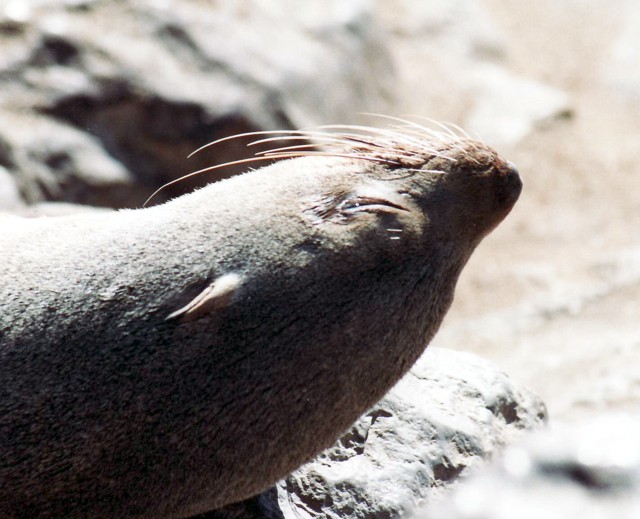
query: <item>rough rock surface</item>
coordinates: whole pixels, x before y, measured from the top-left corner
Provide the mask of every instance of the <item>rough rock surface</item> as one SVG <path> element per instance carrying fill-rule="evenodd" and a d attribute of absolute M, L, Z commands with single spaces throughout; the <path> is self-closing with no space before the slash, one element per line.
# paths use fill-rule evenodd
<path fill-rule="evenodd" d="M 452 495 L 417 514 L 415 519 L 506 519 L 516 516 L 521 519 L 579 517 L 583 519 L 637 519 L 640 514 L 640 422 L 636 415 L 613 414 L 577 424 L 572 427 L 558 426 L 528 437 L 522 444 L 508 448 L 498 463 L 490 467 L 483 467 L 457 488 Z"/>
<path fill-rule="evenodd" d="M 362 417 L 333 447 L 277 485 L 277 493 L 272 488 L 269 495 L 246 503 L 247 511 L 264 510 L 257 517 L 270 518 L 279 508 L 284 518 L 297 519 L 325 518 L 340 519 L 391 518 L 410 515 L 423 497 L 439 495 L 469 468 L 492 456 L 524 431 L 541 425 L 547 415 L 543 403 L 528 391 L 516 385 L 492 364 L 473 355 L 430 347 L 407 376 L 400 381 L 387 396 Z M 243 505 L 236 505 L 225 512 L 219 511 L 209 517 L 233 517 Z"/>
<path fill-rule="evenodd" d="M 296 1 L 272 2 L 223 0 L 213 3 L 186 0 L 176 1 L 42 0 L 31 2 L 11 0 L 0 3 L 0 164 L 19 178 L 19 187 L 27 202 L 48 199 L 118 207 L 139 205 L 158 186 L 181 175 L 218 163 L 253 155 L 242 143 L 231 143 L 187 161 L 188 154 L 209 141 L 241 132 L 269 129 L 289 129 L 328 121 L 344 122 L 360 110 L 384 111 L 393 79 L 392 64 L 380 38 L 378 26 L 371 17 L 371 2 L 364 0 L 346 3 L 333 0 L 306 3 L 303 10 Z M 180 189 L 192 189 L 195 183 L 185 182 Z M 239 170 L 228 168 L 227 176 Z"/>

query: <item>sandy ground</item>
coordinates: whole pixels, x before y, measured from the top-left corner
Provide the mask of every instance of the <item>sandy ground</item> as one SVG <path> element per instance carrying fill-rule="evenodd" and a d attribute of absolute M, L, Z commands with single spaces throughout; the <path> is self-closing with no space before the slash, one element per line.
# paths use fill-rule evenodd
<path fill-rule="evenodd" d="M 502 59 L 510 71 L 562 90 L 569 95 L 573 115 L 540 128 L 517 143 L 498 150 L 518 166 L 525 185 L 521 199 L 505 223 L 479 247 L 460 280 L 455 304 L 434 344 L 474 352 L 491 359 L 546 400 L 552 420 L 570 420 L 610 410 L 640 411 L 640 91 L 635 98 L 622 95 L 608 82 L 611 52 L 631 5 L 621 1 L 564 1 L 519 2 L 515 0 L 487 0 L 485 4 L 506 39 L 507 54 Z M 446 98 L 436 106 L 419 106 L 419 91 L 429 72 L 419 72 L 420 51 L 408 57 L 401 41 L 395 51 L 406 55 L 400 59 L 405 101 L 401 109 L 464 124 L 463 104 Z"/>

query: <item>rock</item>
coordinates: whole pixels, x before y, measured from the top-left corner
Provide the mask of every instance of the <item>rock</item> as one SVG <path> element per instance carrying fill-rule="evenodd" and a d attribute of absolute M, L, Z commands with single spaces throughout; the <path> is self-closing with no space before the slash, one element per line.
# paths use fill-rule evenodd
<path fill-rule="evenodd" d="M 574 421 L 616 410 L 622 412 L 633 412 L 640 407 L 640 378 L 638 349 L 640 330 L 636 323 L 636 316 L 640 314 L 640 246 L 636 244 L 627 248 L 603 247 L 596 252 L 575 254 L 573 245 L 570 249 L 573 255 L 561 268 L 551 260 L 546 263 L 532 254 L 530 259 L 514 262 L 511 280 L 505 278 L 505 266 L 484 263 L 482 273 L 499 276 L 490 286 L 495 288 L 501 282 L 515 291 L 521 289 L 513 280 L 533 279 L 538 287 L 543 287 L 537 294 L 521 294 L 500 309 L 486 310 L 479 315 L 460 318 L 448 315 L 448 326 L 442 328 L 433 343 L 439 346 L 453 348 L 461 346 L 494 356 L 510 375 L 536 390 L 548 406 L 554 420 Z M 478 304 L 478 296 L 470 304 Z M 594 232 L 594 240 L 601 236 Z"/>
<path fill-rule="evenodd" d="M 14 178 L 4 166 L 0 165 L 0 211 L 10 211 L 19 208 L 24 204 Z"/>
<path fill-rule="evenodd" d="M 605 414 L 594 419 L 568 426 L 558 426 L 526 438 L 524 443 L 507 449 L 499 462 L 490 467 L 484 467 L 457 488 L 453 495 L 416 515 L 416 518 L 443 519 L 503 519 L 515 517 L 523 518 L 579 517 L 583 519 L 637 519 L 640 515 L 640 421 L 637 414 Z"/>
<path fill-rule="evenodd" d="M 425 496 L 440 495 L 471 467 L 492 456 L 526 430 L 541 425 L 546 417 L 544 404 L 527 390 L 518 387 L 492 364 L 474 355 L 430 347 L 407 376 L 381 401 L 367 413 L 331 448 L 277 485 L 277 505 L 286 519 L 335 518 L 390 518 L 410 515 Z M 271 489 L 271 496 L 263 498 L 272 503 L 270 510 L 275 509 L 275 492 Z M 263 518 L 280 516 L 274 515 L 258 515 Z"/>
<path fill-rule="evenodd" d="M 482 0 L 432 0 L 428 2 L 416 2 L 412 0 L 394 0 L 380 3 L 379 7 L 381 20 L 390 31 L 419 45 L 437 48 L 439 52 L 455 57 L 462 57 L 472 59 L 484 59 L 504 56 L 506 52 L 505 37 Z"/>
<path fill-rule="evenodd" d="M 619 27 L 616 32 L 617 36 L 611 45 L 610 56 L 603 68 L 602 76 L 605 84 L 609 85 L 614 89 L 616 94 L 640 104 L 640 33 L 638 29 L 640 22 L 640 11 L 636 2 L 625 0 L 619 11 L 620 15 L 618 21 Z"/>
<path fill-rule="evenodd" d="M 188 154 L 207 142 L 233 134 L 266 129 L 288 129 L 323 122 L 346 122 L 359 111 L 383 111 L 391 96 L 393 67 L 372 14 L 372 0 L 349 2 L 313 0 L 302 9 L 293 0 L 277 3 L 225 0 L 212 4 L 195 0 L 122 2 L 99 0 L 50 0 L 28 3 L 13 0 L 0 7 L 0 116 L 4 123 L 0 138 L 9 144 L 8 155 L 28 155 L 5 166 L 21 178 L 21 188 L 30 202 L 46 199 L 122 207 L 139 205 L 157 187 L 179 176 L 218 163 L 245 158 L 261 148 L 247 149 L 244 142 L 231 142 L 186 161 Z M 46 148 L 37 139 L 25 150 L 19 146 L 26 136 L 14 136 L 20 127 L 30 128 L 35 117 L 46 130 Z M 214 179 L 210 176 L 166 192 L 169 197 Z M 122 195 L 122 180 L 128 187 L 128 195 Z M 226 177 L 240 170 L 228 167 Z"/>
<path fill-rule="evenodd" d="M 416 107 L 427 107 L 429 117 L 444 118 L 480 135 L 482 139 L 498 147 L 515 144 L 555 120 L 572 115 L 572 105 L 567 94 L 561 90 L 517 74 L 509 69 L 507 40 L 491 9 L 481 0 L 413 2 L 409 0 L 394 0 L 379 6 L 381 22 L 394 36 L 391 46 L 398 68 L 400 81 L 410 86 L 401 97 L 402 110 L 416 114 Z"/>
<path fill-rule="evenodd" d="M 26 218 L 53 217 L 64 216 L 81 213 L 89 214 L 108 211 L 112 211 L 112 209 L 101 207 L 95 207 L 86 205 L 61 202 L 39 202 L 39 203 L 23 206 L 16 210 L 10 211 L 11 214 Z"/>
<path fill-rule="evenodd" d="M 127 206 L 135 204 L 137 200 L 131 186 L 134 179 L 122 164 L 107 154 L 95 137 L 72 126 L 58 123 L 48 118 L 22 113 L 14 113 L 0 110 L 0 160 L 17 176 L 21 191 L 28 203 L 35 203 L 41 200 L 55 200 L 101 206 Z"/>
<path fill-rule="evenodd" d="M 482 139 L 496 146 L 513 145 L 532 133 L 537 129 L 548 124 L 554 120 L 571 117 L 572 111 L 568 96 L 562 91 L 535 81 L 513 75 L 505 69 L 494 65 L 476 65 L 466 77 L 466 88 L 473 100 L 471 108 L 466 118 L 465 128 L 480 135 Z"/>

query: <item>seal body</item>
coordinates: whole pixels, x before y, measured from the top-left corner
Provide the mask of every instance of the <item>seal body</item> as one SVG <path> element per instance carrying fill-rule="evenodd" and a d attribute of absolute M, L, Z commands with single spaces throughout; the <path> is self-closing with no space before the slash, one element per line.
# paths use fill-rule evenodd
<path fill-rule="evenodd" d="M 308 157 L 289 160 L 217 183 L 157 207 L 103 214 L 36 219 L 0 218 L 4 273 L 0 277 L 0 512 L 2 518 L 30 517 L 187 517 L 257 494 L 331 444 L 411 367 L 434 335 L 450 305 L 458 276 L 478 242 L 506 216 L 521 191 L 517 171 L 482 144 L 461 139 L 414 150 L 410 160 L 369 160 L 358 156 Z"/>

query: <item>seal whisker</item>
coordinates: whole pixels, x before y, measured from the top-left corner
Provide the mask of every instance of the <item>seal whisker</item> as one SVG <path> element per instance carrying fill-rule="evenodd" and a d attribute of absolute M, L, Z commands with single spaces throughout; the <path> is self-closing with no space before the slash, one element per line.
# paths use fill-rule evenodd
<path fill-rule="evenodd" d="M 394 138 L 401 136 L 396 130 L 388 129 L 375 128 L 361 125 L 324 125 L 319 127 L 319 129 L 334 130 L 338 130 L 361 131 L 366 136 L 374 134 L 382 135 L 387 137 Z"/>
<path fill-rule="evenodd" d="M 460 136 L 456 135 L 451 129 L 445 125 L 434 120 L 430 120 L 429 118 L 422 118 L 445 131 L 443 132 L 425 126 L 404 118 L 380 114 L 366 113 L 366 115 L 382 118 L 400 123 L 405 126 L 419 129 L 425 136 L 438 139 L 443 141 L 447 141 L 451 139 L 459 140 Z M 415 117 L 420 118 L 420 116 L 408 115 L 411 117 Z"/>
<path fill-rule="evenodd" d="M 407 172 L 424 172 L 441 173 L 440 170 L 418 168 L 421 164 L 426 165 L 431 158 L 438 158 L 451 162 L 458 160 L 451 150 L 466 154 L 470 149 L 476 151 L 478 145 L 466 132 L 456 125 L 449 125 L 421 116 L 409 116 L 427 121 L 438 129 L 428 127 L 406 118 L 370 113 L 366 115 L 392 121 L 388 128 L 377 128 L 364 125 L 335 124 L 319 126 L 315 128 L 294 130 L 270 130 L 247 132 L 221 138 L 204 145 L 192 152 L 188 158 L 209 147 L 233 140 L 250 137 L 259 137 L 246 145 L 248 147 L 275 142 L 302 141 L 298 143 L 256 152 L 254 157 L 232 161 L 204 168 L 175 179 L 157 189 L 144 203 L 143 208 L 162 190 L 183 180 L 228 166 L 264 161 L 307 156 L 322 156 L 354 159 L 407 168 Z"/>
<path fill-rule="evenodd" d="M 396 126 L 406 135 L 408 133 L 421 138 L 417 140 L 413 139 L 412 140 L 420 150 L 422 153 L 426 153 L 447 160 L 456 161 L 453 158 L 439 152 L 432 146 L 427 145 L 423 142 L 421 142 L 425 137 L 424 131 L 412 127 L 400 126 Z M 438 142 L 447 143 L 454 146 L 455 143 L 450 136 L 439 132 L 434 132 L 431 136 L 438 134 Z"/>
<path fill-rule="evenodd" d="M 274 137 L 257 140 L 246 145 L 251 146 L 277 141 L 296 140 L 307 140 L 312 139 L 322 141 L 329 143 L 342 144 L 348 147 L 349 143 L 344 140 L 366 143 L 368 142 L 372 145 L 376 145 L 375 140 L 367 141 L 363 139 L 367 136 L 362 136 L 354 134 L 354 138 L 345 137 L 347 134 L 321 132 L 299 131 L 297 135 L 288 135 L 281 137 Z"/>
<path fill-rule="evenodd" d="M 479 132 L 475 130 L 471 130 L 471 135 L 470 139 L 473 140 L 477 142 L 483 142 L 484 140 L 480 133 Z"/>
<path fill-rule="evenodd" d="M 368 139 L 359 134 L 351 134 L 341 133 L 329 134 L 314 132 L 305 132 L 305 135 L 320 141 L 318 144 L 331 147 L 336 145 L 341 149 L 354 149 L 353 143 L 359 144 L 356 149 L 363 149 L 374 152 L 380 153 L 380 150 L 385 150 L 384 155 L 397 158 L 404 157 L 411 159 L 423 159 L 423 154 L 426 153 L 448 159 L 451 158 L 440 154 L 430 148 L 422 147 L 420 142 L 413 140 L 404 139 L 414 146 L 419 148 L 421 153 L 405 149 L 398 148 L 397 143 L 385 141 Z M 315 144 L 299 144 L 280 148 L 258 152 L 256 155 L 272 155 L 277 152 L 315 147 Z M 301 140 L 305 138 L 303 135 L 291 135 L 280 138 L 268 138 L 253 142 L 248 145 L 252 145 L 279 140 Z"/>
<path fill-rule="evenodd" d="M 282 157 L 283 153 L 294 152 L 299 149 L 300 153 L 295 156 L 301 156 L 321 153 L 330 156 L 338 156 L 346 158 L 365 159 L 374 159 L 377 161 L 384 161 L 390 165 L 402 166 L 409 160 L 423 162 L 424 158 L 417 154 L 408 152 L 404 153 L 398 152 L 385 152 L 381 153 L 379 149 L 363 148 L 353 148 L 346 150 L 342 146 L 333 151 L 330 147 L 328 149 L 316 151 L 312 150 L 308 151 L 304 151 L 305 145 L 293 146 L 280 149 L 272 150 L 260 153 L 265 157 Z"/>
<path fill-rule="evenodd" d="M 261 131 L 258 131 L 241 133 L 228 136 L 215 140 L 204 145 L 198 148 L 187 156 L 187 158 L 190 158 L 201 151 L 207 148 L 221 143 L 246 137 L 258 136 L 263 135 L 284 135 L 292 133 L 298 133 L 298 130 L 265 130 Z"/>
<path fill-rule="evenodd" d="M 410 120 L 398 117 L 381 114 L 369 113 L 362 113 L 365 115 L 382 118 L 400 123 L 400 125 L 391 125 L 392 128 L 397 128 L 396 136 L 400 135 L 406 138 L 406 134 L 409 133 L 422 137 L 434 138 L 438 141 L 452 145 L 456 145 L 460 139 L 460 135 L 458 135 L 447 125 L 432 119 L 426 117 L 410 115 L 412 117 L 423 119 L 445 131 L 439 131 L 432 128 L 429 128 Z M 472 140 L 463 129 L 462 133 L 465 138 Z M 419 142 L 419 146 L 423 146 L 423 142 Z"/>
<path fill-rule="evenodd" d="M 458 132 L 464 137 L 469 140 L 473 140 L 473 139 L 469 133 L 460 126 L 452 122 L 447 122 L 446 124 L 450 126 Z"/>
<path fill-rule="evenodd" d="M 421 147 L 420 143 L 406 138 L 406 136 L 395 135 L 386 139 L 367 139 L 366 136 L 361 136 L 358 134 L 350 134 L 344 133 L 339 135 L 341 139 L 337 143 L 342 144 L 346 147 L 353 147 L 354 143 L 364 147 L 369 150 L 378 152 L 383 149 L 386 153 L 391 153 L 395 155 L 413 156 L 417 156 L 421 154 L 427 153 L 435 155 L 437 151 Z M 421 153 L 404 148 L 400 148 L 399 146 L 411 146 L 419 150 Z"/>
<path fill-rule="evenodd" d="M 407 134 L 416 135 L 420 140 L 424 140 L 425 138 L 434 139 L 434 138 L 439 142 L 447 142 L 452 140 L 452 136 L 447 133 L 441 132 L 437 130 L 431 129 L 419 125 L 395 124 L 390 127 L 397 129 L 397 131 L 405 135 Z"/>
<path fill-rule="evenodd" d="M 416 157 L 424 158 L 424 154 L 429 155 L 447 160 L 455 161 L 455 159 L 439 152 L 436 148 L 425 144 L 423 141 L 412 138 L 407 135 L 398 131 L 392 131 L 386 130 L 383 134 L 387 139 L 366 139 L 361 134 L 339 133 L 345 140 L 344 144 L 349 147 L 354 142 L 367 145 L 371 149 L 377 150 L 382 149 L 386 152 L 397 156 Z M 412 147 L 414 150 L 399 147 L 399 145 Z M 424 134 L 420 134 L 413 132 L 424 139 Z"/>
<path fill-rule="evenodd" d="M 305 149 L 312 149 L 317 147 L 317 144 L 313 143 L 301 144 L 303 143 L 299 144 L 277 148 L 269 150 L 265 150 L 257 152 L 254 156 L 260 156 L 276 154 L 281 152 L 299 150 L 301 151 Z"/>
<path fill-rule="evenodd" d="M 428 117 L 416 115 L 412 115 L 410 116 L 420 120 L 423 120 L 435 126 L 444 130 L 444 134 L 456 140 L 460 140 L 460 135 L 456 134 L 453 130 L 451 126 L 457 129 L 460 129 L 454 125 L 449 126 L 449 125 L 439 121 L 433 119 Z M 432 129 L 424 126 L 417 123 L 413 123 L 412 121 L 406 121 L 410 124 L 414 124 L 418 127 L 422 128 L 428 132 L 435 131 Z M 466 138 L 470 137 L 462 130 L 462 136 Z M 443 133 L 437 131 L 435 133 Z"/>
<path fill-rule="evenodd" d="M 362 160 L 396 166 L 402 165 L 396 161 L 368 155 L 337 153 L 329 151 L 324 152 L 322 151 L 303 151 L 297 152 L 293 151 L 289 152 L 275 153 L 271 155 L 267 155 L 260 157 L 262 160 L 269 159 L 278 158 L 282 159 L 287 158 L 292 158 L 313 156 L 345 158 L 352 159 Z M 208 170 L 206 169 L 190 174 L 191 175 L 201 173 Z"/>
<path fill-rule="evenodd" d="M 197 175 L 229 166 L 255 162 L 261 162 L 273 159 L 270 157 L 259 156 L 261 157 L 251 157 L 223 163 L 207 167 L 187 174 L 166 183 L 153 192 L 142 205 L 143 208 L 158 194 L 166 188 L 189 178 L 195 177 Z"/>
<path fill-rule="evenodd" d="M 439 141 L 446 142 L 451 141 L 451 137 L 435 130 L 429 130 L 414 123 L 410 125 L 413 129 L 404 128 L 402 131 L 385 129 L 380 129 L 357 125 L 328 125 L 320 126 L 319 129 L 334 130 L 356 130 L 364 133 L 337 132 L 333 133 L 314 130 L 300 130 L 284 132 L 268 132 L 268 135 L 279 134 L 283 137 L 271 137 L 250 142 L 247 146 L 251 146 L 279 140 L 302 140 L 306 138 L 337 144 L 342 144 L 346 147 L 351 148 L 354 142 L 365 146 L 369 149 L 393 149 L 393 155 L 403 155 L 407 157 L 416 157 L 422 154 L 428 154 L 448 160 L 454 161 L 456 160 L 439 152 L 435 147 L 426 145 L 423 140 L 410 137 L 407 133 L 424 138 L 426 130 L 431 138 L 437 135 Z M 398 149 L 398 143 L 413 147 L 420 152 L 403 149 Z M 377 139 L 370 134 L 376 134 L 384 136 L 387 140 Z M 258 135 L 253 131 L 251 135 Z"/>
<path fill-rule="evenodd" d="M 304 143 L 296 146 L 278 148 L 275 150 L 267 150 L 259 152 L 255 155 L 266 155 L 276 150 L 299 147 L 302 148 L 312 148 L 318 145 L 326 147 L 335 147 L 341 150 L 367 150 L 376 153 L 380 153 L 380 150 L 384 150 L 386 155 L 397 156 L 415 157 L 420 155 L 413 151 L 398 148 L 396 143 L 373 138 L 367 139 L 367 135 L 340 133 L 313 132 L 301 131 L 299 135 L 292 135 L 281 137 L 274 137 L 258 140 L 248 144 L 247 146 L 251 146 L 275 141 L 298 140 L 306 140 L 311 139 L 316 141 L 316 145 L 312 143 L 308 144 Z M 419 145 L 415 142 L 414 147 Z"/>

